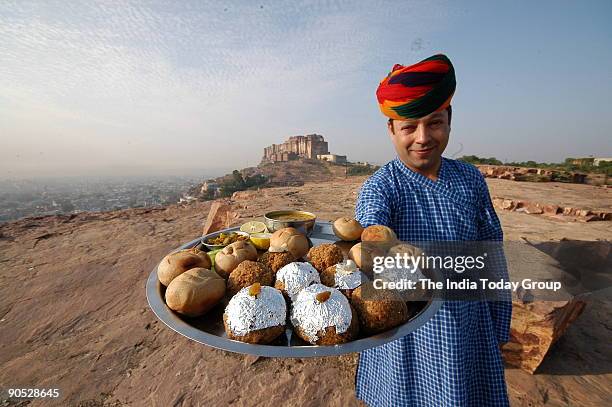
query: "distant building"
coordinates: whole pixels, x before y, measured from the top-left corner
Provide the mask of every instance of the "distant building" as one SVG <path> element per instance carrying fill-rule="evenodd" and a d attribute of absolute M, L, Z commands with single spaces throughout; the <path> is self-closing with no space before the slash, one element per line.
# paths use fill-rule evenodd
<path fill-rule="evenodd" d="M 586 165 L 593 165 L 594 161 L 594 158 L 592 157 L 588 157 L 584 158 L 576 158 L 572 159 L 571 164 L 576 165 L 581 165 L 579 166 Z"/>
<path fill-rule="evenodd" d="M 213 180 L 208 180 L 203 183 L 200 191 L 201 193 L 210 192 L 214 191 L 219 188 L 218 184 Z"/>
<path fill-rule="evenodd" d="M 274 144 L 264 148 L 264 155 L 261 162 L 274 162 L 294 160 L 298 158 L 303 158 L 316 159 L 318 154 L 329 154 L 328 147 L 328 143 L 324 140 L 323 135 L 311 134 L 303 136 L 292 136 L 287 140 L 281 144 Z"/>
<path fill-rule="evenodd" d="M 264 148 L 264 154 L 262 160 L 263 164 L 268 163 L 292 161 L 299 158 L 316 159 L 337 163 L 344 163 L 347 161 L 346 156 L 330 154 L 328 147 L 328 143 L 322 135 L 314 134 L 305 135 L 292 136 L 284 142 L 280 144 L 274 144 Z"/>
<path fill-rule="evenodd" d="M 598 166 L 603 162 L 612 162 L 612 158 L 593 158 L 593 164 L 594 166 Z"/>
<path fill-rule="evenodd" d="M 577 158 L 571 159 L 571 164 L 576 165 L 587 165 L 598 166 L 603 162 L 612 162 L 612 158 L 599 157 L 595 157 L 589 156 L 591 157 L 581 158 Z"/>
<path fill-rule="evenodd" d="M 327 161 L 333 163 L 339 164 L 343 164 L 347 163 L 347 157 L 346 155 L 326 154 L 321 154 L 317 155 L 317 160 Z"/>

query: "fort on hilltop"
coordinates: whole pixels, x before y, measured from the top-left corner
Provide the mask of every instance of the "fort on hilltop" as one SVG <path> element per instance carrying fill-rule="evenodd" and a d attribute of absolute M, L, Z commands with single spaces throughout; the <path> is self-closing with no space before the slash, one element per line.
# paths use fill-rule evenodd
<path fill-rule="evenodd" d="M 330 154 L 328 147 L 328 143 L 322 135 L 315 134 L 292 136 L 281 144 L 273 144 L 264 148 L 264 153 L 261 164 L 291 161 L 301 158 L 327 161 L 339 164 L 343 164 L 347 162 L 347 157 L 343 155 Z"/>

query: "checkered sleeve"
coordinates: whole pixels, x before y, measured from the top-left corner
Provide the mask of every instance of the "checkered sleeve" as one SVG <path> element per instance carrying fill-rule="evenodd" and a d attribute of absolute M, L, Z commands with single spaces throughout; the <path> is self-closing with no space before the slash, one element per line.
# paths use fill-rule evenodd
<path fill-rule="evenodd" d="M 503 248 L 503 232 L 497 215 L 493 207 L 487 185 L 482 175 L 478 173 L 477 187 L 479 194 L 480 206 L 478 224 L 478 240 L 491 242 L 487 244 L 491 249 L 489 251 L 488 262 L 495 279 L 509 281 L 509 277 L 507 267 L 506 260 Z M 508 342 L 512 311 L 512 307 L 511 294 L 510 290 L 497 291 L 497 301 L 488 301 L 489 308 L 491 313 L 493 325 L 498 342 L 503 343 Z"/>
<path fill-rule="evenodd" d="M 364 183 L 360 190 L 355 209 L 355 218 L 364 227 L 376 224 L 390 226 L 391 220 L 392 207 L 391 198 L 388 189 L 376 174 Z"/>

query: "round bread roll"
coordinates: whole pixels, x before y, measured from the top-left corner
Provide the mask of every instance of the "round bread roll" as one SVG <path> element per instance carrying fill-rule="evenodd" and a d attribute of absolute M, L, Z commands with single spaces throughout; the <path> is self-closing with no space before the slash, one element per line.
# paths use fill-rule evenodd
<path fill-rule="evenodd" d="M 382 225 L 371 225 L 364 229 L 361 235 L 361 240 L 364 241 L 377 242 L 392 243 L 397 241 L 397 237 L 394 231 L 390 228 L 386 226 Z"/>
<path fill-rule="evenodd" d="M 223 278 L 227 279 L 232 271 L 242 262 L 245 260 L 257 260 L 257 250 L 249 241 L 237 241 L 227 246 L 215 255 L 215 271 Z"/>
<path fill-rule="evenodd" d="M 194 317 L 199 316 L 204 314 L 219 302 L 225 294 L 226 287 L 225 280 L 212 270 L 201 268 L 193 268 L 176 277 L 167 287 L 165 295 L 166 303 L 170 309 L 187 316 Z"/>
<path fill-rule="evenodd" d="M 388 256 L 394 257 L 398 254 L 402 255 L 406 254 L 409 257 L 414 257 L 415 259 L 419 257 L 423 254 L 423 251 L 419 248 L 410 244 L 406 243 L 401 243 L 391 247 L 388 252 Z"/>
<path fill-rule="evenodd" d="M 295 259 L 300 259 L 308 253 L 309 247 L 309 243 L 307 237 L 296 229 L 291 227 L 280 229 L 273 233 L 270 239 L 270 252 L 290 252 Z"/>
<path fill-rule="evenodd" d="M 274 282 L 274 274 L 269 267 L 262 263 L 250 260 L 245 260 L 238 265 L 230 274 L 227 283 L 227 288 L 230 294 L 234 295 L 243 288 L 251 285 L 257 282 L 258 283 L 263 286 L 272 286 Z"/>
<path fill-rule="evenodd" d="M 348 258 L 354 261 L 358 268 L 368 272 L 372 270 L 373 261 L 374 257 L 381 256 L 385 256 L 384 251 L 373 244 L 364 244 L 360 242 L 355 245 L 350 249 Z"/>
<path fill-rule="evenodd" d="M 334 221 L 332 227 L 335 234 L 339 238 L 344 241 L 352 241 L 359 240 L 364 229 L 360 223 L 356 219 L 347 217 L 342 217 Z"/>
<path fill-rule="evenodd" d="M 190 269 L 198 267 L 207 269 L 211 269 L 211 260 L 206 252 L 200 250 L 194 247 L 194 248 L 183 250 L 169 254 L 162 259 L 157 269 L 157 273 L 160 283 L 167 287 L 173 279 Z"/>
<path fill-rule="evenodd" d="M 358 315 L 361 329 L 365 334 L 370 335 L 385 331 L 402 324 L 408 320 L 409 316 L 408 308 L 405 302 L 393 291 L 375 289 L 371 283 L 366 283 L 356 288 L 351 295 L 351 304 L 355 309 Z"/>

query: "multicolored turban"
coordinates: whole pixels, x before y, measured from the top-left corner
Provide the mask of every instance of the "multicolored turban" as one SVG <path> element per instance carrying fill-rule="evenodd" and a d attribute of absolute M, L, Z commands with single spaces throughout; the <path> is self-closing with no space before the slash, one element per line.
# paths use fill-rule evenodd
<path fill-rule="evenodd" d="M 379 84 L 376 94 L 381 112 L 387 117 L 398 120 L 415 119 L 426 116 L 436 111 L 443 110 L 449 106 L 456 87 L 455 71 L 451 62 L 444 54 L 438 54 L 410 66 L 395 65 L 390 73 Z"/>

